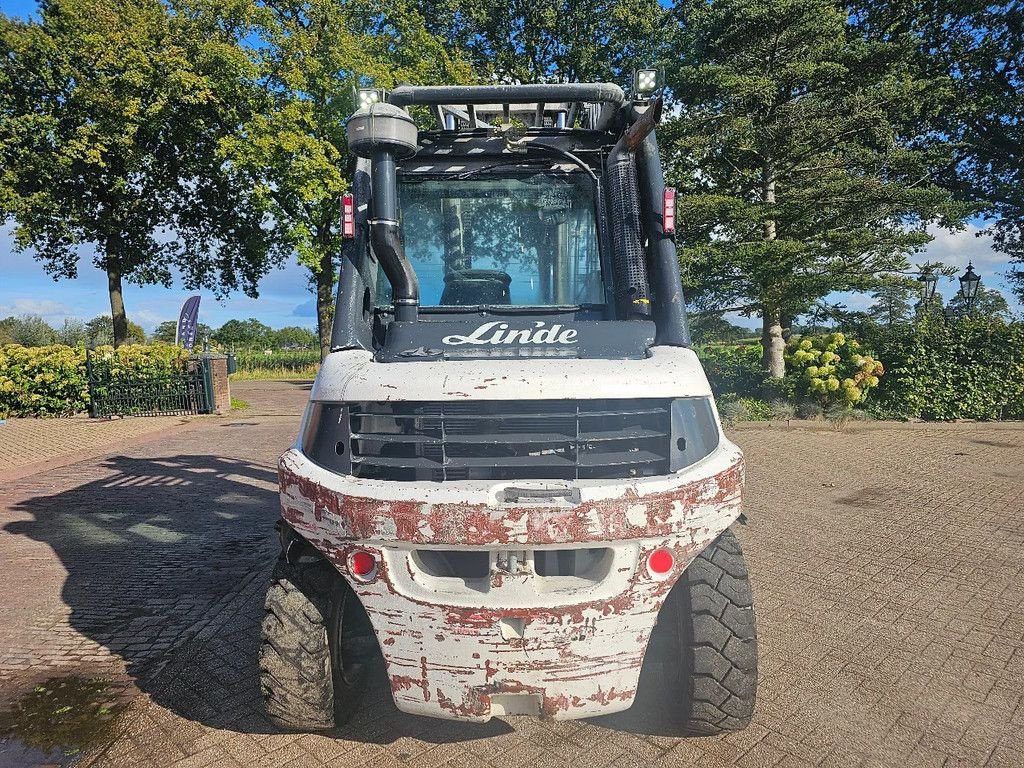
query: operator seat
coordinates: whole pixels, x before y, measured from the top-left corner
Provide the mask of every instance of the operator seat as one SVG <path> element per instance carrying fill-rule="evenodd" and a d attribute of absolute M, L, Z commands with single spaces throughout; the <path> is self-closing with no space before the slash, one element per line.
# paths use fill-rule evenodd
<path fill-rule="evenodd" d="M 467 269 L 454 271 L 447 274 L 444 279 L 445 284 L 440 304 L 452 306 L 483 305 L 510 305 L 510 277 L 507 273 L 497 270 Z"/>

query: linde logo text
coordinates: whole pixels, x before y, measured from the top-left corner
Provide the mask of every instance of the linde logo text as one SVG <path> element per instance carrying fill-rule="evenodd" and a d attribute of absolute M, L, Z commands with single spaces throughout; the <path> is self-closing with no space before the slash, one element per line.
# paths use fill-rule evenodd
<path fill-rule="evenodd" d="M 575 344 L 578 333 L 576 329 L 564 328 L 560 323 L 549 326 L 543 321 L 535 321 L 533 328 L 510 330 L 507 323 L 494 321 L 479 326 L 469 335 L 451 335 L 443 337 L 442 342 L 448 345 L 472 344 L 476 345 L 523 344 Z"/>

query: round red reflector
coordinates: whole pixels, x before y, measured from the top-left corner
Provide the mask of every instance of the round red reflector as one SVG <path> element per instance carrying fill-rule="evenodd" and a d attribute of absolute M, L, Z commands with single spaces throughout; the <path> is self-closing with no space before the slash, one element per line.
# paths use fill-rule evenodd
<path fill-rule="evenodd" d="M 349 561 L 352 572 L 356 577 L 366 577 L 370 575 L 376 567 L 376 559 L 370 554 L 363 551 L 357 551 L 350 556 Z"/>
<path fill-rule="evenodd" d="M 663 575 L 671 571 L 674 565 L 674 557 L 671 551 L 667 549 L 657 549 L 649 556 L 648 567 L 652 573 L 658 575 Z"/>

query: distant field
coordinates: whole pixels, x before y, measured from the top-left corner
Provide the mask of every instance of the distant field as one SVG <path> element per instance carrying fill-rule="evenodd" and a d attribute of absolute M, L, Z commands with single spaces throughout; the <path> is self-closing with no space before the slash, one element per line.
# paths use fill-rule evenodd
<path fill-rule="evenodd" d="M 252 350 L 235 350 L 237 370 L 233 377 L 242 379 L 311 378 L 315 376 L 319 367 L 320 357 L 318 350 L 277 350 L 271 351 L 252 349 Z"/>

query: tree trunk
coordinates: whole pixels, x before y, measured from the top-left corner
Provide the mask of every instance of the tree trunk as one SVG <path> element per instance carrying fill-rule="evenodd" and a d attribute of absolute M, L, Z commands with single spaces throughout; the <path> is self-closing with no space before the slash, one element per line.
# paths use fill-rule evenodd
<path fill-rule="evenodd" d="M 785 345 L 780 311 L 764 308 L 762 312 L 763 317 L 762 332 L 762 342 L 763 348 L 762 367 L 768 377 L 775 379 L 782 379 L 785 374 L 784 349 Z"/>
<path fill-rule="evenodd" d="M 116 349 L 126 343 L 128 338 L 128 323 L 123 300 L 122 283 L 122 275 L 115 259 L 108 256 L 106 262 L 106 269 L 108 280 L 108 289 L 113 329 L 113 345 Z"/>
<path fill-rule="evenodd" d="M 778 307 L 772 307 L 762 304 L 762 341 L 763 349 L 762 366 L 767 376 L 773 379 L 782 379 L 785 374 L 783 326 L 781 312 Z M 761 191 L 762 201 L 768 205 L 774 205 L 776 201 L 775 189 L 776 185 L 773 166 L 770 162 L 765 162 L 762 171 L 762 187 Z M 773 217 L 765 220 L 762 226 L 763 241 L 772 242 L 777 239 L 777 224 Z M 768 286 L 769 290 L 778 289 L 774 286 Z"/>
<path fill-rule="evenodd" d="M 324 250 L 321 255 L 319 269 L 316 275 L 316 301 L 318 333 L 322 360 L 330 353 L 334 308 L 334 261 L 329 250 Z"/>

